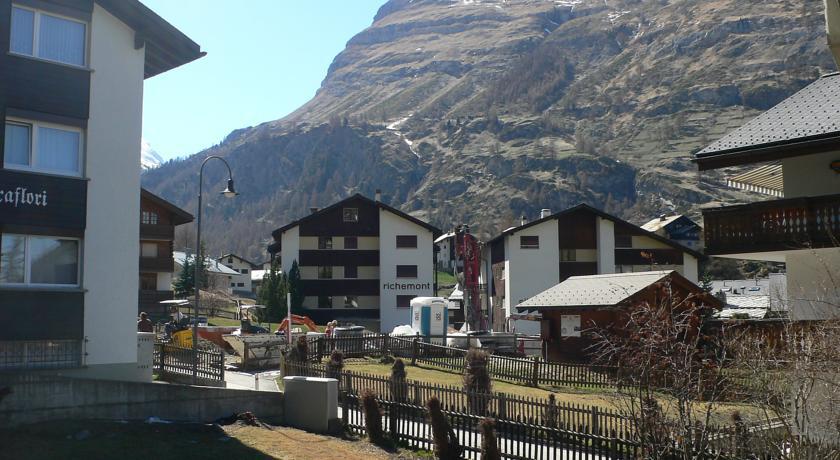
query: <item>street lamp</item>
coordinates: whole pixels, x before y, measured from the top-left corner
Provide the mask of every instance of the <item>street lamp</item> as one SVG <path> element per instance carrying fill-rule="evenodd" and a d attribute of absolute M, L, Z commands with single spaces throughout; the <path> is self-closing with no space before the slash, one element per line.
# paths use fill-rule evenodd
<path fill-rule="evenodd" d="M 204 260 L 200 260 L 201 248 L 201 227 L 202 205 L 202 193 L 203 173 L 204 167 L 209 160 L 213 159 L 217 159 L 223 162 L 228 169 L 229 177 L 226 189 L 220 192 L 224 197 L 231 198 L 239 194 L 235 190 L 234 183 L 230 166 L 222 157 L 216 156 L 208 156 L 202 163 L 199 174 L 197 217 L 196 246 L 194 270 L 195 312 L 193 320 L 193 348 L 192 381 L 193 385 L 197 385 L 198 345 L 198 317 L 200 309 L 200 276 Z"/>

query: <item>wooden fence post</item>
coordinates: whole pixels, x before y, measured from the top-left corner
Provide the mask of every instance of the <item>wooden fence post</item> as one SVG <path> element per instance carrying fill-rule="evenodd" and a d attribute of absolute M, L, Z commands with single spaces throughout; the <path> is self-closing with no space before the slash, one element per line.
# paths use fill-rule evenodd
<path fill-rule="evenodd" d="M 381 355 L 386 357 L 389 353 L 389 341 L 390 337 L 387 333 L 382 335 L 381 350 Z"/>
<path fill-rule="evenodd" d="M 316 344 L 316 350 L 317 362 L 321 362 L 323 358 L 324 338 L 322 337 L 318 337 Z"/>
<path fill-rule="evenodd" d="M 531 386 L 537 387 L 539 382 L 539 374 L 540 358 L 537 356 L 535 356 L 533 362 L 533 369 L 531 381 Z"/>
<path fill-rule="evenodd" d="M 498 410 L 498 418 L 503 419 L 507 419 L 507 398 L 505 393 L 499 393 L 497 398 Z"/>
<path fill-rule="evenodd" d="M 591 428 L 590 432 L 596 435 L 599 435 L 600 426 L 599 413 L 597 406 L 592 405 L 591 408 L 591 420 L 590 422 Z"/>
<path fill-rule="evenodd" d="M 248 369 L 249 365 L 250 365 L 249 354 L 249 343 L 246 341 L 244 344 L 243 354 L 241 362 L 244 369 Z"/>
<path fill-rule="evenodd" d="M 342 410 L 342 423 L 346 430 L 349 424 L 349 412 L 350 410 L 348 402 L 349 402 L 349 398 L 346 391 L 340 391 L 341 398 Z"/>
<path fill-rule="evenodd" d="M 419 339 L 420 338 L 416 337 L 413 339 L 412 348 L 411 364 L 412 366 L 416 365 L 416 361 L 418 353 L 419 343 Z"/>

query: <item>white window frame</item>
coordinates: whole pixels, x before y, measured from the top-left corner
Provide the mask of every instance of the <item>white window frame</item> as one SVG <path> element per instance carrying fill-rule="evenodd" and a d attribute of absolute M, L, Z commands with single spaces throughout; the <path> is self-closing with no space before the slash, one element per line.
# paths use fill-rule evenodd
<path fill-rule="evenodd" d="M 30 130 L 29 157 L 29 165 L 8 164 L 4 161 L 3 168 L 7 169 L 72 177 L 82 177 L 82 172 L 84 168 L 85 154 L 85 131 L 81 128 L 72 126 L 15 118 L 6 118 L 5 123 L 20 126 L 28 126 Z M 78 158 L 78 166 L 76 171 L 70 171 L 49 169 L 36 166 L 38 162 L 38 144 L 39 140 L 38 129 L 42 127 L 78 133 L 79 135 Z"/>
<path fill-rule="evenodd" d="M 88 69 L 89 53 L 90 31 L 90 26 L 88 22 L 71 17 L 14 3 L 11 8 L 16 8 L 34 13 L 33 35 L 33 45 L 32 54 L 26 54 L 13 51 L 9 48 L 9 54 L 19 56 L 41 60 L 47 62 L 83 69 Z M 51 16 L 57 18 L 74 22 L 81 24 L 85 27 L 83 49 L 83 62 L 81 65 L 52 59 L 39 56 L 39 47 L 41 19 L 43 15 Z M 11 26 L 9 32 L 11 36 Z"/>
<path fill-rule="evenodd" d="M 82 239 L 78 238 L 47 235 L 32 235 L 26 234 L 4 233 L 3 235 L 9 236 L 24 237 L 25 241 L 24 248 L 24 283 L 6 283 L 0 282 L 0 286 L 7 287 L 48 288 L 60 289 L 77 288 L 81 287 L 82 269 L 82 262 L 81 258 L 83 252 Z M 30 246 L 31 238 L 48 238 L 78 242 L 76 284 L 58 284 L 36 283 L 31 283 L 31 253 Z"/>

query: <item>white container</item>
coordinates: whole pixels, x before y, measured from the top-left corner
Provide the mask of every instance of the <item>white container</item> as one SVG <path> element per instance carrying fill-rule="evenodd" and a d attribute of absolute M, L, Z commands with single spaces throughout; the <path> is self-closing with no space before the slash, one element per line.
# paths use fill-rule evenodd
<path fill-rule="evenodd" d="M 447 299 L 440 297 L 416 297 L 411 300 L 412 318 L 412 329 L 419 331 L 422 336 L 441 336 L 445 335 L 448 328 L 448 318 Z M 433 339 L 434 343 L 444 344 L 443 338 Z"/>
<path fill-rule="evenodd" d="M 312 432 L 321 433 L 329 432 L 330 421 L 338 418 L 338 383 L 337 379 L 294 376 L 283 377 L 284 389 L 284 414 L 285 422 L 290 426 Z"/>

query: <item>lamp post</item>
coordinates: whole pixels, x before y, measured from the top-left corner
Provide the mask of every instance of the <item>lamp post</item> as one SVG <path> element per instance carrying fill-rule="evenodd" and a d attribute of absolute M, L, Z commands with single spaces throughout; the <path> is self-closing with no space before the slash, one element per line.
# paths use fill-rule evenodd
<path fill-rule="evenodd" d="M 226 189 L 220 192 L 224 196 L 230 198 L 234 197 L 239 194 L 235 190 L 230 166 L 222 157 L 216 156 L 208 156 L 202 163 L 199 173 L 198 202 L 197 211 L 196 248 L 194 263 L 194 276 L 195 312 L 193 320 L 193 351 L 192 374 L 192 381 L 193 385 L 197 385 L 198 345 L 198 317 L 200 309 L 200 275 L 203 268 L 204 260 L 200 260 L 201 250 L 201 231 L 202 197 L 203 170 L 208 161 L 212 159 L 217 159 L 223 162 L 227 168 L 229 173 L 229 177 Z"/>

